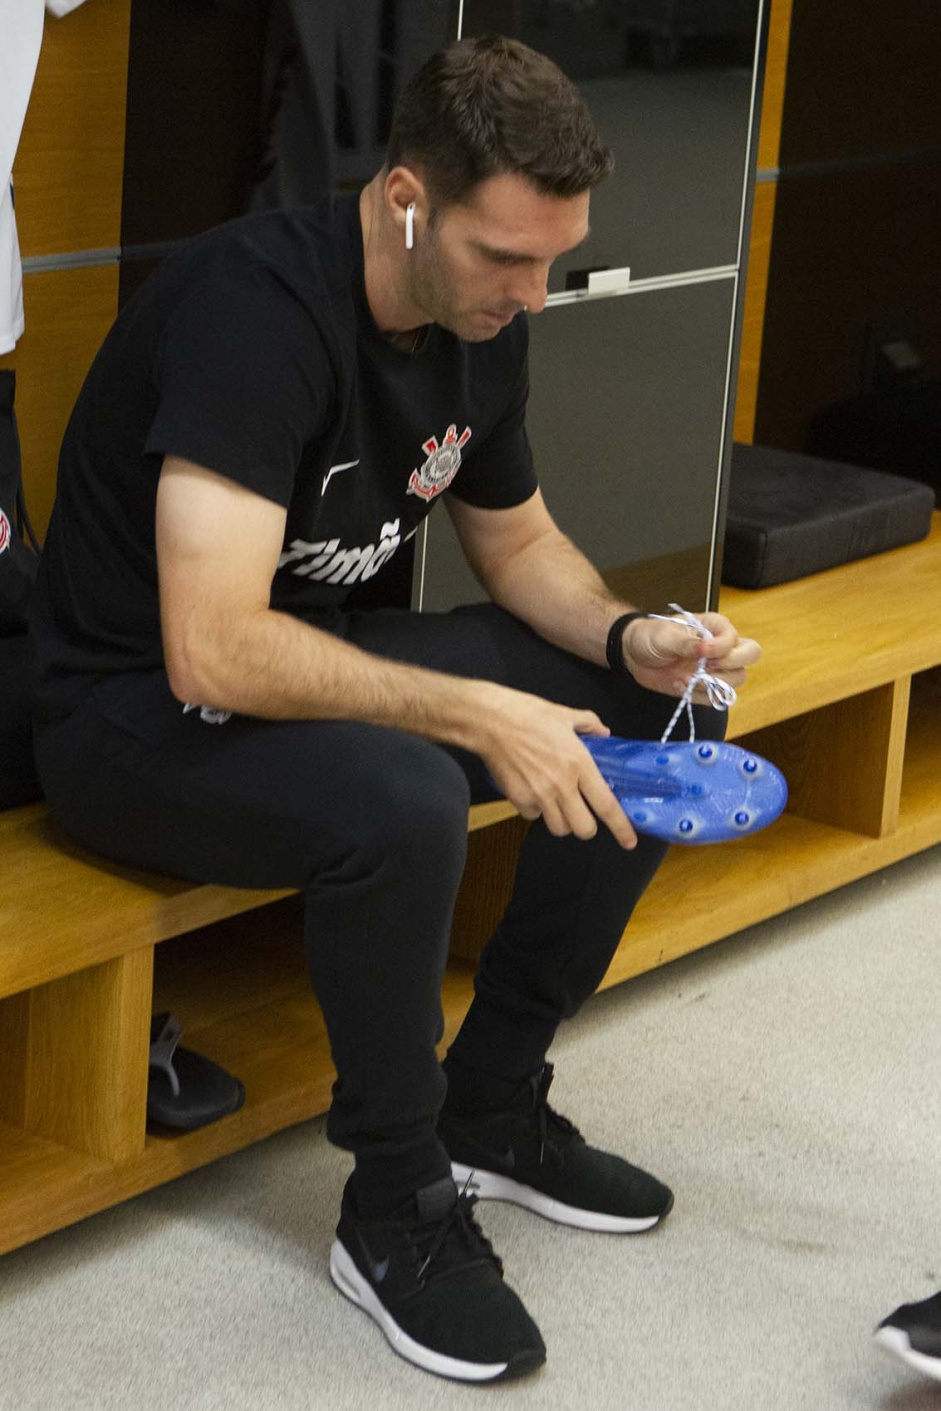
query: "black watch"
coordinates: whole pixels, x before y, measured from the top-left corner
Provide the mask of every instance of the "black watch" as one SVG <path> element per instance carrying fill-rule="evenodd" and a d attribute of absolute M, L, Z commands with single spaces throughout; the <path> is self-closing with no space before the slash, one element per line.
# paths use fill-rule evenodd
<path fill-rule="evenodd" d="M 649 617 L 647 613 L 639 611 L 633 611 L 619 616 L 612 624 L 607 635 L 605 654 L 608 665 L 612 672 L 619 675 L 630 675 L 624 661 L 622 646 L 623 636 L 628 625 L 634 620 Z"/>

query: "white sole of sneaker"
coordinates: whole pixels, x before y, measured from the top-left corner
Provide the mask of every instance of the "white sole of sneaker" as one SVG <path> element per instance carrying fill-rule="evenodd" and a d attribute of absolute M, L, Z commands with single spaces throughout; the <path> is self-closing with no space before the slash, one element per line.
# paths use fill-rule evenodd
<path fill-rule="evenodd" d="M 941 1380 L 941 1360 L 930 1357 L 912 1348 L 907 1333 L 900 1329 L 889 1327 L 877 1329 L 873 1340 L 885 1350 L 900 1358 L 915 1370 L 937 1380 Z"/>
<path fill-rule="evenodd" d="M 372 1317 L 395 1352 L 418 1367 L 443 1377 L 470 1382 L 480 1382 L 496 1380 L 506 1375 L 509 1366 L 507 1362 L 487 1364 L 466 1362 L 434 1351 L 418 1343 L 401 1329 L 381 1302 L 372 1287 L 361 1273 L 341 1242 L 337 1239 L 332 1246 L 330 1261 L 331 1278 L 340 1292 Z"/>
<path fill-rule="evenodd" d="M 664 1215 L 634 1218 L 615 1216 L 569 1206 L 510 1178 L 494 1173 L 469 1167 L 457 1162 L 452 1162 L 452 1172 L 459 1189 L 467 1188 L 481 1199 L 501 1200 L 522 1206 L 553 1222 L 595 1232 L 610 1233 L 641 1233 L 655 1227 Z"/>

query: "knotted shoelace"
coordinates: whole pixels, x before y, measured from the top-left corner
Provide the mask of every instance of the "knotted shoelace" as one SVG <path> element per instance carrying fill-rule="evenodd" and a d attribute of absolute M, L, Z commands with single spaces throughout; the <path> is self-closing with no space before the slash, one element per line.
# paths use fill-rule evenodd
<path fill-rule="evenodd" d="M 699 658 L 696 670 L 690 677 L 678 705 L 659 742 L 664 745 L 669 739 L 680 717 L 685 709 L 688 719 L 690 743 L 695 741 L 695 727 L 692 703 L 692 697 L 698 687 L 702 687 L 706 694 L 708 703 L 713 709 L 726 710 L 735 703 L 737 696 L 735 689 L 728 683 L 707 671 L 706 666 L 707 658 Z M 675 621 L 678 616 L 691 631 L 704 640 L 710 640 L 713 635 L 696 616 L 675 603 L 670 603 L 669 607 L 676 616 L 672 617 L 660 614 L 649 614 L 652 618 L 665 621 Z"/>

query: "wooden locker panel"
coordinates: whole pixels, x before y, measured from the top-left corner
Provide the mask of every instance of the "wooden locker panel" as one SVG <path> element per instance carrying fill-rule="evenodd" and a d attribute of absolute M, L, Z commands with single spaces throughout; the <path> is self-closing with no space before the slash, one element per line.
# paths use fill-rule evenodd
<path fill-rule="evenodd" d="M 771 0 L 768 37 L 762 98 L 762 111 L 758 155 L 758 170 L 770 170 L 778 166 L 792 8 L 793 0 Z"/>
<path fill-rule="evenodd" d="M 71 411 L 88 369 L 117 312 L 118 264 L 26 275 L 24 282 L 26 331 L 13 352 L 0 359 L 0 367 L 13 367 L 17 372 L 16 409 L 22 449 L 24 485 L 29 512 L 38 536 L 44 536 L 54 499 L 59 448 Z"/>
<path fill-rule="evenodd" d="M 18 231 L 22 256 L 27 257 L 118 247 L 120 235 L 130 0 L 94 0 L 63 18 L 46 17 L 42 51 L 14 168 Z"/>
<path fill-rule="evenodd" d="M 777 183 L 760 183 L 755 186 L 739 363 L 734 430 L 735 441 L 749 443 L 753 441 L 766 300 Z"/>

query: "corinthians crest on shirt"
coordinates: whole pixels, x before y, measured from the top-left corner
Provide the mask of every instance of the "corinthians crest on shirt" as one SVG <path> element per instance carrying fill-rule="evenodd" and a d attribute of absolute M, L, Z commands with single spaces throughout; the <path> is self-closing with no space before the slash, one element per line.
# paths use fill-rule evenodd
<path fill-rule="evenodd" d="M 420 468 L 413 471 L 409 479 L 407 493 L 414 494 L 429 502 L 449 487 L 461 465 L 461 453 L 472 433 L 467 426 L 459 436 L 454 423 L 447 430 L 440 444 L 434 436 L 422 443 L 426 458 Z"/>

